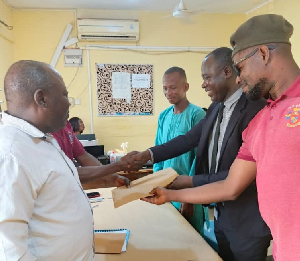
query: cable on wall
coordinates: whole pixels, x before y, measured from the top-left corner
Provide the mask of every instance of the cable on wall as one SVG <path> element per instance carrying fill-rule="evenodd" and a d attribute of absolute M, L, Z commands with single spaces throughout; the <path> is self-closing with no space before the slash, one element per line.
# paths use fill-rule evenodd
<path fill-rule="evenodd" d="M 86 45 L 82 47 L 79 48 L 82 49 L 91 50 L 95 49 L 108 50 L 115 50 L 128 51 L 135 52 L 143 54 L 152 55 L 164 55 L 178 53 L 198 53 L 207 54 L 217 48 L 218 47 L 175 47 L 163 46 L 165 47 L 159 46 L 117 46 L 97 45 Z"/>
<path fill-rule="evenodd" d="M 4 21 L 0 20 L 0 23 L 4 25 L 8 30 L 13 30 L 13 26 L 11 26 L 5 23 Z"/>

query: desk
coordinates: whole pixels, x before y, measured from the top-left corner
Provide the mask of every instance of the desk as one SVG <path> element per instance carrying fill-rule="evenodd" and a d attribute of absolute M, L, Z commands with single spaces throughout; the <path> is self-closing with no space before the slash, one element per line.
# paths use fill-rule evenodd
<path fill-rule="evenodd" d="M 95 229 L 102 229 L 125 228 L 129 229 L 130 233 L 127 251 L 120 254 L 99 254 L 95 256 L 95 261 L 189 261 L 220 261 L 222 260 L 217 254 L 170 203 L 159 206 L 154 205 L 138 200 L 132 202 L 115 209 L 111 197 L 111 188 L 102 188 L 88 191 L 99 191 L 101 196 L 105 198 L 102 202 L 92 203 L 93 206 L 98 204 L 98 207 L 93 208 L 94 214 L 94 223 Z"/>

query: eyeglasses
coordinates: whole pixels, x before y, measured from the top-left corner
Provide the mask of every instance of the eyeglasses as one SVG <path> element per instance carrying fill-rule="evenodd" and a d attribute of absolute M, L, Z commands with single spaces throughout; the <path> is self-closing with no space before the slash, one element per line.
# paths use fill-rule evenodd
<path fill-rule="evenodd" d="M 251 57 L 255 55 L 253 54 L 256 54 L 259 49 L 259 47 L 258 47 L 243 58 L 242 58 L 237 62 L 233 63 L 232 66 L 237 76 L 240 76 L 240 68 L 237 67 L 237 65 Z M 266 47 L 270 50 L 273 50 L 277 47 L 273 46 L 268 46 Z"/>

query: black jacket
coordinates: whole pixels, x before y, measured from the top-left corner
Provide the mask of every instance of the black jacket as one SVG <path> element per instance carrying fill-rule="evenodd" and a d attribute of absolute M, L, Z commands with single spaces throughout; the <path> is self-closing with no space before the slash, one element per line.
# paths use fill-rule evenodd
<path fill-rule="evenodd" d="M 263 99 L 254 102 L 246 99 L 246 95 L 243 93 L 237 103 L 232 114 L 227 127 L 222 144 L 218 166 L 218 170 L 216 174 L 209 174 L 208 155 L 209 137 L 218 114 L 218 103 L 212 103 L 208 110 L 205 118 L 196 125 L 186 134 L 177 137 L 164 144 L 150 148 L 153 153 L 154 161 L 158 162 L 178 156 L 197 147 L 195 175 L 193 178 L 193 183 L 195 187 L 221 180 L 226 178 L 231 165 L 235 159 L 242 143 L 242 132 L 254 116 L 266 105 L 266 101 Z M 260 237 L 269 235 L 270 231 L 260 215 L 258 205 L 256 184 L 254 180 L 246 189 L 235 201 L 228 201 L 224 202 L 224 208 L 227 213 L 230 224 L 236 231 L 239 234 L 244 237 Z M 226 224 L 221 225 L 226 227 Z"/>

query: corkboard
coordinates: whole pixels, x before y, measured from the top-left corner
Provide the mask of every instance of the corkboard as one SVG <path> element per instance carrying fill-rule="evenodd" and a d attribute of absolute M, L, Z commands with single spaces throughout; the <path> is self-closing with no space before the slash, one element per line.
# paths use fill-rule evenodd
<path fill-rule="evenodd" d="M 98 113 L 98 116 L 120 116 L 143 115 L 153 115 L 153 65 L 145 64 L 96 64 L 97 80 Z M 113 72 L 130 73 L 130 96 L 129 100 L 120 98 L 114 98 L 113 91 Z M 145 88 L 133 88 L 132 78 L 135 76 L 140 74 L 149 77 L 149 87 Z"/>

